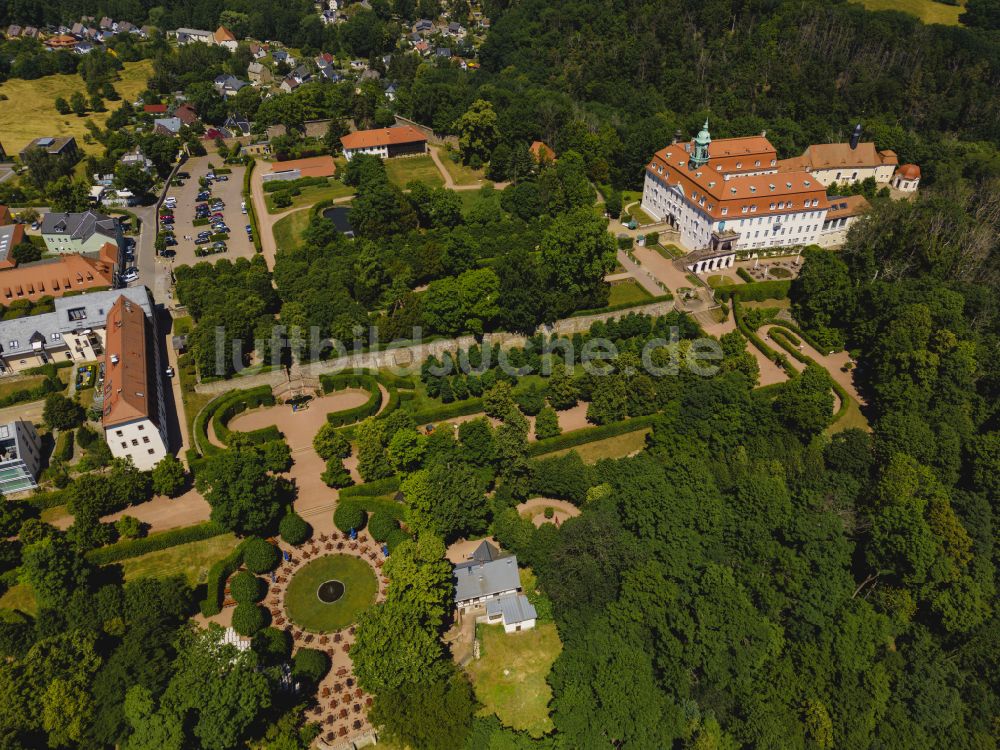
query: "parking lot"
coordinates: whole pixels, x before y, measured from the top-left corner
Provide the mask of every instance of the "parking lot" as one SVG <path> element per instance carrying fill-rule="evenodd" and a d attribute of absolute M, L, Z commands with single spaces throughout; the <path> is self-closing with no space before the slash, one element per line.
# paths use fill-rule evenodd
<path fill-rule="evenodd" d="M 228 165 L 232 170 L 225 181 L 214 181 L 208 189 L 212 197 L 207 201 L 197 201 L 197 196 L 200 191 L 199 179 L 208 173 L 210 163 L 221 169 L 221 160 L 215 153 L 205 156 L 191 158 L 180 168 L 180 172 L 190 174 L 182 186 L 171 185 L 166 196 L 176 198 L 177 204 L 173 210 L 174 222 L 174 235 L 178 244 L 167 249 L 175 251 L 174 265 L 193 264 L 200 261 L 213 262 L 222 258 L 233 260 L 240 257 L 252 257 L 255 253 L 252 241 L 248 237 L 245 227 L 249 222 L 248 216 L 241 212 L 242 190 L 245 167 L 238 165 Z M 208 225 L 194 226 L 195 206 L 201 202 L 210 202 L 219 198 L 226 204 L 222 210 L 224 222 L 230 229 L 226 252 L 199 257 L 195 255 L 196 248 L 211 248 L 211 244 L 197 246 L 194 240 L 200 232 L 212 230 Z"/>

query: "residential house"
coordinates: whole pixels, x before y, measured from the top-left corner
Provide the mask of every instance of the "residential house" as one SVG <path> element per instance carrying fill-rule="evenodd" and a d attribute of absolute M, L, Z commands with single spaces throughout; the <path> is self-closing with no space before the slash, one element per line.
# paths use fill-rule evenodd
<path fill-rule="evenodd" d="M 143 104 L 143 112 L 149 114 L 163 115 L 167 113 L 168 107 L 166 104 Z"/>
<path fill-rule="evenodd" d="M 434 24 L 431 20 L 422 18 L 417 20 L 414 25 L 413 28 L 414 33 L 421 34 L 428 34 L 432 32 L 434 28 Z"/>
<path fill-rule="evenodd" d="M 296 62 L 294 57 L 289 54 L 285 49 L 276 49 L 271 52 L 272 60 L 277 63 L 285 63 L 291 67 L 295 66 Z"/>
<path fill-rule="evenodd" d="M 22 36 L 26 38 L 37 38 L 39 33 L 37 27 L 27 26 L 22 30 Z"/>
<path fill-rule="evenodd" d="M 475 550 L 469 560 L 454 566 L 453 573 L 455 584 L 455 605 L 462 615 L 476 616 L 477 622 L 503 625 L 505 632 L 512 633 L 530 629 L 536 625 L 537 612 L 522 591 L 516 556 L 502 554 L 499 549 L 487 541 L 483 541 Z"/>
<path fill-rule="evenodd" d="M 74 137 L 68 136 L 66 137 L 42 137 L 32 140 L 19 154 L 21 160 L 23 163 L 27 151 L 32 148 L 41 148 L 50 156 L 79 155 L 79 149 Z"/>
<path fill-rule="evenodd" d="M 83 37 L 85 29 L 84 25 L 79 22 L 75 22 L 70 28 L 70 33 L 79 39 Z"/>
<path fill-rule="evenodd" d="M 431 50 L 431 46 L 426 40 L 422 40 L 414 44 L 414 48 L 421 56 L 427 56 Z"/>
<path fill-rule="evenodd" d="M 336 23 L 338 19 L 338 12 L 334 10 L 323 10 L 320 14 L 321 22 L 325 25 L 332 25 Z"/>
<path fill-rule="evenodd" d="M 144 471 L 152 469 L 167 453 L 168 441 L 159 341 L 156 331 L 155 316 L 151 314 L 151 299 L 143 306 L 125 296 L 120 296 L 111 307 L 106 318 L 104 355 L 105 381 L 103 388 L 102 420 L 106 442 L 115 458 L 130 458 L 137 468 Z"/>
<path fill-rule="evenodd" d="M 235 51 L 238 45 L 236 38 L 226 27 L 220 25 L 220 26 L 214 33 L 213 38 L 214 42 L 217 46 L 221 46 L 231 51 Z"/>
<path fill-rule="evenodd" d="M 190 126 L 199 121 L 199 119 L 195 109 L 191 104 L 185 102 L 174 109 L 173 117 L 181 121 L 183 125 Z"/>
<path fill-rule="evenodd" d="M 103 344 L 103 332 L 107 311 L 115 300 L 124 295 L 141 304 L 150 305 L 148 290 L 142 287 L 86 292 L 66 297 L 64 292 L 81 290 L 57 263 L 43 262 L 31 265 L 36 274 L 42 269 L 49 269 L 50 273 L 41 279 L 49 296 L 56 296 L 53 312 L 14 319 L 0 322 L 0 373 L 19 372 L 51 362 L 66 361 L 93 361 L 101 355 Z M 16 289 L 0 283 L 0 297 L 7 305 L 16 298 Z M 14 278 L 22 269 L 4 272 Z"/>
<path fill-rule="evenodd" d="M 300 84 L 298 80 L 290 76 L 283 79 L 280 85 L 281 90 L 286 93 L 290 93 L 296 89 L 297 89 Z"/>
<path fill-rule="evenodd" d="M 116 32 L 120 34 L 127 33 L 136 33 L 138 30 L 135 25 L 128 21 L 122 21 L 117 24 Z"/>
<path fill-rule="evenodd" d="M 385 90 L 385 95 L 387 100 L 391 102 L 395 101 L 396 95 L 398 89 L 396 83 L 390 82 L 387 86 Z"/>
<path fill-rule="evenodd" d="M 334 56 L 329 53 L 321 53 L 314 58 L 314 63 L 319 71 L 323 70 L 334 65 L 335 61 Z"/>
<path fill-rule="evenodd" d="M 72 292 L 78 293 L 98 288 L 109 288 L 114 286 L 114 275 L 117 262 L 117 246 L 108 243 L 95 257 L 71 254 L 26 264 L 17 264 L 13 257 L 7 256 L 0 265 L 0 303 L 7 305 L 18 300 L 36 301 L 44 297 L 60 297 Z"/>
<path fill-rule="evenodd" d="M 0 224 L 0 269 L 12 268 L 16 266 L 17 262 L 14 258 L 13 253 L 14 249 L 25 241 L 25 229 L 23 224 L 14 224 L 9 222 Z M 9 212 L 4 206 L 0 206 L 0 210 Z"/>
<path fill-rule="evenodd" d="M 83 55 L 91 52 L 96 48 L 93 44 L 87 41 L 80 41 L 76 46 L 74 50 L 77 54 Z"/>
<path fill-rule="evenodd" d="M 325 80 L 334 83 L 341 81 L 343 77 L 333 66 L 329 66 L 320 70 L 320 76 Z"/>
<path fill-rule="evenodd" d="M 41 227 L 41 234 L 49 252 L 62 254 L 100 251 L 104 244 L 112 243 L 119 247 L 122 239 L 121 228 L 117 219 L 91 211 L 80 213 L 48 213 L 43 216 Z"/>
<path fill-rule="evenodd" d="M 179 28 L 170 34 L 176 37 L 178 44 L 186 44 L 196 42 L 209 44 L 214 42 L 214 36 L 212 32 L 205 30 L 189 28 Z"/>
<path fill-rule="evenodd" d="M 153 129 L 155 133 L 165 135 L 177 135 L 183 124 L 181 120 L 176 117 L 157 118 L 154 120 Z"/>
<path fill-rule="evenodd" d="M 102 17 L 98 25 L 101 30 L 113 30 L 115 26 L 114 21 L 108 17 Z"/>
<path fill-rule="evenodd" d="M 33 424 L 26 420 L 16 420 L 0 426 L 0 491 L 5 496 L 37 488 L 37 479 L 42 467 L 41 440 Z"/>
<path fill-rule="evenodd" d="M 250 121 L 244 116 L 238 113 L 234 113 L 229 115 L 223 124 L 223 128 L 231 132 L 235 136 L 246 136 L 250 135 L 251 125 Z"/>
<path fill-rule="evenodd" d="M 240 89 L 250 84 L 233 76 L 224 74 L 217 76 L 214 80 L 214 85 L 217 92 L 222 96 L 226 98 L 236 95 Z"/>
<path fill-rule="evenodd" d="M 0 226 L 9 225 L 13 223 L 13 217 L 11 212 L 9 208 L 4 205 L 0 205 Z"/>
<path fill-rule="evenodd" d="M 452 22 L 448 24 L 444 33 L 450 36 L 458 38 L 464 36 L 466 32 L 464 28 L 457 22 Z"/>
<path fill-rule="evenodd" d="M 249 80 L 253 83 L 263 84 L 264 83 L 270 83 L 274 78 L 270 68 L 262 63 L 255 60 L 249 63 L 247 72 Z"/>
<path fill-rule="evenodd" d="M 439 58 L 449 58 L 452 56 L 452 52 L 450 48 L 444 47 L 439 47 L 434 50 L 434 55 Z"/>
<path fill-rule="evenodd" d="M 249 50 L 254 60 L 259 60 L 268 54 L 266 46 L 255 42 L 249 43 Z"/>
<path fill-rule="evenodd" d="M 140 166 L 144 171 L 149 172 L 153 167 L 153 162 L 144 155 L 138 146 L 135 149 L 123 155 L 119 162 L 125 166 Z"/>
<path fill-rule="evenodd" d="M 78 41 L 75 37 L 65 34 L 49 37 L 44 43 L 48 48 L 54 51 L 63 50 L 72 50 L 78 45 Z"/>
<path fill-rule="evenodd" d="M 427 136 L 411 126 L 398 126 L 394 127 L 351 132 L 341 138 L 345 158 L 349 160 L 358 154 L 373 154 L 385 158 L 422 154 L 426 153 Z"/>
<path fill-rule="evenodd" d="M 892 187 L 902 192 L 912 192 L 916 191 L 919 185 L 921 174 L 919 166 L 912 164 L 906 164 L 899 167 L 893 176 L 891 183 Z"/>
<path fill-rule="evenodd" d="M 304 83 L 310 80 L 312 76 L 312 72 L 305 64 L 301 64 L 292 71 L 291 76 L 301 83 Z"/>
<path fill-rule="evenodd" d="M 21 36 L 22 32 L 22 26 L 15 24 L 11 24 L 6 28 L 5 36 L 9 39 L 15 39 Z"/>
<path fill-rule="evenodd" d="M 155 28 L 149 25 L 144 25 L 140 27 L 139 32 L 140 37 L 144 39 L 152 36 L 155 32 Z"/>
<path fill-rule="evenodd" d="M 367 67 L 367 62 L 362 59 L 355 59 L 351 60 L 349 64 L 351 69 L 357 71 L 364 71 Z"/>
<path fill-rule="evenodd" d="M 556 162 L 556 155 L 552 148 L 543 142 L 535 140 L 530 146 L 529 151 L 537 164 L 543 164 L 547 162 Z"/>

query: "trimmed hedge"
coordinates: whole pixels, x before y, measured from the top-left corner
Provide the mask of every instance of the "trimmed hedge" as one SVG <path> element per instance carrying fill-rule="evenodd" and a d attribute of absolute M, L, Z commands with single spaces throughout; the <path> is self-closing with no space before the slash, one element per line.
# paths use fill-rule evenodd
<path fill-rule="evenodd" d="M 329 178 L 321 177 L 302 177 L 294 180 L 272 180 L 263 183 L 263 190 L 267 193 L 283 192 L 295 188 L 301 188 L 313 186 L 325 186 L 329 184 Z"/>
<path fill-rule="evenodd" d="M 411 416 L 418 425 L 440 422 L 448 419 L 480 413 L 484 411 L 483 399 L 479 398 L 472 398 L 464 400 L 411 412 Z"/>
<path fill-rule="evenodd" d="M 393 476 L 386 478 L 377 480 L 342 489 L 339 493 L 341 500 L 351 497 L 373 497 L 382 496 L 399 490 L 400 482 L 398 476 Z"/>
<path fill-rule="evenodd" d="M 196 446 L 203 456 L 218 453 L 221 449 L 210 441 L 208 435 L 208 424 L 210 420 L 220 442 L 227 445 L 231 432 L 226 425 L 232 418 L 243 411 L 263 405 L 268 406 L 275 404 L 275 400 L 270 387 L 265 385 L 249 389 L 230 391 L 219 396 L 204 407 L 196 416 L 193 427 Z M 284 438 L 281 433 L 274 425 L 261 429 L 245 433 L 253 444 L 258 444 Z"/>
<path fill-rule="evenodd" d="M 569 315 L 570 318 L 628 310 L 634 308 L 639 308 L 654 303 L 673 300 L 673 295 L 667 292 L 656 296 L 652 296 L 648 299 L 638 302 L 627 302 L 600 308 L 579 310 L 574 312 Z"/>
<path fill-rule="evenodd" d="M 243 562 L 252 573 L 265 573 L 275 569 L 281 561 L 281 552 L 276 546 L 261 538 L 252 537 L 247 539 L 243 551 Z"/>
<path fill-rule="evenodd" d="M 366 520 L 366 514 L 363 509 L 356 504 L 352 503 L 339 503 L 334 513 L 334 523 L 341 532 L 347 533 L 352 529 L 359 531 L 364 528 Z"/>
<path fill-rule="evenodd" d="M 229 586 L 230 596 L 239 604 L 259 602 L 266 595 L 267 586 L 264 580 L 245 570 L 236 572 L 229 580 Z"/>
<path fill-rule="evenodd" d="M 748 283 L 756 283 L 751 275 L 745 268 L 739 267 L 736 272 L 739 277 Z"/>
<path fill-rule="evenodd" d="M 61 490 L 57 489 L 48 492 L 44 492 L 33 494 L 24 499 L 24 501 L 41 510 L 50 509 L 68 503 L 68 494 L 65 489 Z"/>
<path fill-rule="evenodd" d="M 94 565 L 102 566 L 187 543 L 200 541 L 227 533 L 223 527 L 211 520 L 200 524 L 161 532 L 142 538 L 121 541 L 111 545 L 90 551 L 86 555 L 87 560 Z"/>
<path fill-rule="evenodd" d="M 270 624 L 270 613 L 258 604 L 242 603 L 237 605 L 233 613 L 232 626 L 237 633 L 246 637 L 251 637 Z"/>
<path fill-rule="evenodd" d="M 74 433 L 72 429 L 61 432 L 53 452 L 52 457 L 54 459 L 68 462 L 72 460 L 74 453 L 74 448 L 75 442 Z"/>
<path fill-rule="evenodd" d="M 243 562 L 244 548 L 255 537 L 249 537 L 236 547 L 231 554 L 216 562 L 209 570 L 206 585 L 206 599 L 201 602 L 200 607 L 201 612 L 204 616 L 209 617 L 217 614 L 221 611 L 224 600 L 225 586 L 227 581 Z"/>
<path fill-rule="evenodd" d="M 397 519 L 384 510 L 380 509 L 372 514 L 369 519 L 368 526 L 369 533 L 376 542 L 384 542 L 394 530 L 400 528 Z"/>
<path fill-rule="evenodd" d="M 787 361 L 787 359 L 770 347 L 766 345 L 756 332 L 750 329 L 746 324 L 742 317 L 738 298 L 734 296 L 732 300 L 732 307 L 735 321 L 739 330 L 760 351 L 771 361 L 782 367 L 790 377 L 794 377 L 798 373 L 794 369 Z"/>
<path fill-rule="evenodd" d="M 279 521 L 279 534 L 285 542 L 293 546 L 298 546 L 304 543 L 312 536 L 313 530 L 310 524 L 303 519 L 300 515 L 291 510 Z"/>
<path fill-rule="evenodd" d="M 646 415 L 600 426 L 579 429 L 551 438 L 528 444 L 528 456 L 538 456 L 555 451 L 566 449 L 592 442 L 624 434 L 648 427 L 654 423 L 656 415 Z"/>
<path fill-rule="evenodd" d="M 831 375 L 830 377 L 831 387 L 837 395 L 840 401 L 840 405 L 833 418 L 832 424 L 837 421 L 845 415 L 853 399 L 847 392 L 845 388 Z M 772 328 L 776 328 L 785 335 L 773 337 L 776 342 L 792 356 L 801 362 L 807 365 L 812 364 L 818 364 L 810 357 L 803 354 L 793 347 L 790 342 L 784 339 L 791 333 L 782 330 L 783 323 L 781 324 L 772 324 Z"/>
<path fill-rule="evenodd" d="M 340 373 L 333 375 L 321 375 L 320 382 L 325 394 L 350 388 L 362 389 L 368 392 L 369 397 L 365 403 L 358 406 L 341 411 L 328 413 L 325 419 L 332 425 L 338 427 L 360 421 L 379 412 L 382 405 L 382 392 L 375 377 L 365 373 Z"/>
<path fill-rule="evenodd" d="M 399 544 L 412 538 L 409 534 L 400 528 L 397 528 L 390 533 L 385 543 L 390 552 L 394 551 Z"/>
<path fill-rule="evenodd" d="M 737 285 L 732 285 L 720 287 L 715 292 L 720 299 L 727 300 L 731 297 L 746 301 L 762 301 L 770 299 L 784 299 L 788 297 L 791 280 L 771 280 Z"/>

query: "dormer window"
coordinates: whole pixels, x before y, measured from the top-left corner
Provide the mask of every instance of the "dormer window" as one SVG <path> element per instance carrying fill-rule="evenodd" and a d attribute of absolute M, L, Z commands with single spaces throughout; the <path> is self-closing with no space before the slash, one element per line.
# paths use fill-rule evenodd
<path fill-rule="evenodd" d="M 772 167 L 776 165 L 776 160 L 772 159 L 770 163 L 770 167 L 771 165 Z"/>
<path fill-rule="evenodd" d="M 743 206 L 741 210 L 742 213 L 744 214 L 748 213 L 749 209 L 748 206 Z"/>
<path fill-rule="evenodd" d="M 786 188 L 790 189 L 792 188 L 792 184 L 789 180 L 787 183 L 786 181 Z"/>
<path fill-rule="evenodd" d="M 776 207 L 776 205 L 773 201 L 769 206 L 769 210 L 773 211 Z"/>
<path fill-rule="evenodd" d="M 760 167 L 761 165 L 761 164 L 760 160 L 756 160 L 755 163 L 755 167 Z"/>
<path fill-rule="evenodd" d="M 728 208 L 725 208 L 725 207 L 721 209 L 721 215 L 726 216 L 728 213 Z"/>
<path fill-rule="evenodd" d="M 736 169 L 740 169 L 742 168 L 742 164 L 741 162 L 737 162 L 736 165 Z"/>
<path fill-rule="evenodd" d="M 755 213 L 757 211 L 757 207 L 756 205 L 752 205 L 750 208 L 751 213 Z"/>
<path fill-rule="evenodd" d="M 751 184 L 749 188 L 752 193 L 755 193 L 757 189 L 756 190 L 756 186 L 752 185 Z"/>

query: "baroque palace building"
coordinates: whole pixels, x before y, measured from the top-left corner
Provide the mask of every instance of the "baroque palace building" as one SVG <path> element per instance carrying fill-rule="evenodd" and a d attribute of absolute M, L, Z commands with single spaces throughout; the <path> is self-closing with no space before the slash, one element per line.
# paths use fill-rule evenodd
<path fill-rule="evenodd" d="M 869 208 L 867 201 L 854 197 L 849 200 L 827 197 L 825 181 L 804 166 L 799 167 L 790 160 L 781 161 L 765 135 L 712 140 L 707 123 L 691 142 L 676 142 L 657 152 L 647 166 L 641 206 L 648 214 L 678 231 L 681 243 L 694 252 L 684 261 L 691 271 L 700 272 L 732 266 L 737 252 L 753 254 L 783 247 L 798 247 L 815 244 L 828 246 L 842 242 L 848 226 Z M 869 172 L 854 168 L 860 158 L 856 131 L 850 143 L 825 152 L 842 154 L 851 164 L 851 171 L 843 174 L 842 181 L 856 181 Z M 862 146 L 861 153 L 874 153 L 883 169 L 886 154 Z M 886 181 L 892 176 L 891 170 L 883 176 Z"/>

